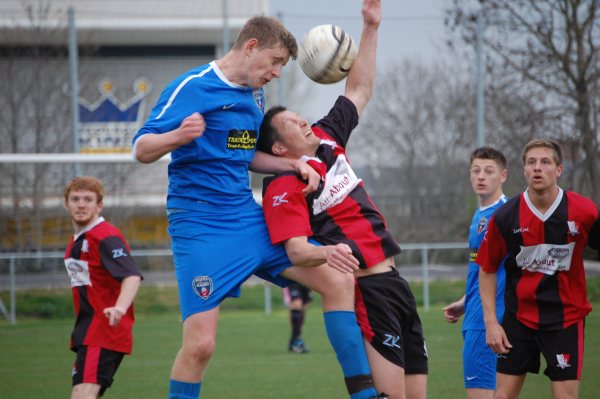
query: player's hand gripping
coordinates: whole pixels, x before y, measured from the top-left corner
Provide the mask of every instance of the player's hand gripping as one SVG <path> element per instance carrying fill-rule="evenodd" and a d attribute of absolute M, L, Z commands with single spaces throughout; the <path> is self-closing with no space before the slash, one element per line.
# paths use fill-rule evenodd
<path fill-rule="evenodd" d="M 113 307 L 109 307 L 104 309 L 103 312 L 104 315 L 108 320 L 110 326 L 115 326 L 119 324 L 123 315 L 126 313 L 126 310 L 119 306 L 115 306 Z"/>
<path fill-rule="evenodd" d="M 504 354 L 508 353 L 512 346 L 509 341 L 503 328 L 497 321 L 493 323 L 486 323 L 486 342 L 488 346 L 492 349 L 492 351 L 498 354 Z"/>
<path fill-rule="evenodd" d="M 317 190 L 322 177 L 309 165 L 305 162 L 300 160 L 296 160 L 293 164 L 294 171 L 300 175 L 304 181 L 308 181 L 307 185 L 302 191 L 303 195 L 307 195 Z"/>
<path fill-rule="evenodd" d="M 196 112 L 185 118 L 181 123 L 179 127 L 176 131 L 176 133 L 181 146 L 189 143 L 194 140 L 202 136 L 206 128 L 206 124 L 204 118 L 200 113 Z"/>
<path fill-rule="evenodd" d="M 352 273 L 359 268 L 359 261 L 352 255 L 352 251 L 350 247 L 346 244 L 336 244 L 338 245 L 327 246 L 327 265 L 341 272 L 346 273 Z"/>

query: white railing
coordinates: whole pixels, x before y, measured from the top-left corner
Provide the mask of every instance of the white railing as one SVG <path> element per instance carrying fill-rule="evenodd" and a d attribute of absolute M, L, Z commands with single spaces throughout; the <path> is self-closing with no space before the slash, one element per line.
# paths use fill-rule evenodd
<path fill-rule="evenodd" d="M 16 266 L 17 260 L 27 260 L 60 259 L 64 257 L 64 252 L 41 252 L 37 253 L 0 253 L 0 260 L 8 260 L 9 266 L 8 276 L 9 306 L 8 310 L 0 297 L 0 313 L 12 324 L 16 324 L 16 303 L 17 275 Z M 421 265 L 421 273 L 423 284 L 423 305 L 424 311 L 429 311 L 430 305 L 429 285 L 430 279 L 430 274 L 429 251 L 434 250 L 467 249 L 466 243 L 405 243 L 401 245 L 403 251 L 420 251 Z M 132 255 L 139 257 L 172 256 L 172 251 L 169 249 L 157 249 L 155 250 L 132 250 Z M 271 284 L 265 282 L 264 286 L 265 292 L 265 313 L 270 314 L 272 309 Z M 68 281 L 62 275 L 58 277 L 67 287 Z M 47 283 L 53 280 L 46 278 L 42 280 Z M 0 293 L 4 287 L 0 285 Z M 164 273 L 159 277 L 165 278 Z M 464 265 L 466 271 L 466 261 Z M 159 281 L 164 283 L 164 279 Z M 171 283 L 175 284 L 174 279 Z"/>

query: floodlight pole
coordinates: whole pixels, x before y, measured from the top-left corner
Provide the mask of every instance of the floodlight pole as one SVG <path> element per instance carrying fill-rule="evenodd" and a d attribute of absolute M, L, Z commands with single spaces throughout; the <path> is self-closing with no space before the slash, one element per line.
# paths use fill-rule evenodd
<path fill-rule="evenodd" d="M 483 12 L 480 10 L 477 15 L 476 22 L 477 29 L 476 32 L 476 67 L 477 73 L 476 82 L 477 86 L 476 90 L 477 94 L 476 100 L 477 109 L 476 107 L 477 115 L 477 147 L 485 146 L 485 104 L 484 81 L 485 77 L 483 55 L 483 34 L 484 30 L 483 23 Z"/>
<path fill-rule="evenodd" d="M 222 37 L 223 43 L 222 50 L 223 52 L 222 57 L 229 51 L 230 39 L 229 33 L 228 14 L 228 0 L 222 0 L 222 6 L 223 28 Z"/>
<path fill-rule="evenodd" d="M 75 24 L 75 12 L 72 6 L 68 8 L 68 24 L 70 75 L 71 89 L 72 126 L 73 132 L 73 153 L 80 153 L 79 138 L 80 127 L 79 124 L 79 95 L 78 72 L 78 58 L 77 35 Z M 81 165 L 78 163 L 74 163 L 74 172 L 75 176 L 79 176 L 81 173 Z"/>

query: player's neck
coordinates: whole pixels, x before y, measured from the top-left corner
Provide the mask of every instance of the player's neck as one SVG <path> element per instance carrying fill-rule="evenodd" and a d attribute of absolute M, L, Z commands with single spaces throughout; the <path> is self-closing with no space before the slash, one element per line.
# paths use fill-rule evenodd
<path fill-rule="evenodd" d="M 544 214 L 548 211 L 553 204 L 559 194 L 559 188 L 556 184 L 546 189 L 540 190 L 535 190 L 531 188 L 527 188 L 527 193 L 530 201 L 534 205 L 537 210 Z"/>
<path fill-rule="evenodd" d="M 72 223 L 74 230 L 74 234 L 77 235 L 81 233 L 83 231 L 87 229 L 91 226 L 97 223 L 98 220 L 100 216 L 96 215 L 97 216 L 87 222 L 83 223 L 77 222 L 73 220 L 72 219 Z"/>
<path fill-rule="evenodd" d="M 221 58 L 215 61 L 221 73 L 231 82 L 243 86 L 247 86 L 244 68 L 240 68 L 240 64 L 241 66 L 243 61 L 239 56 L 240 53 L 234 50 L 231 50 Z"/>
<path fill-rule="evenodd" d="M 498 190 L 492 194 L 484 196 L 480 196 L 478 197 L 479 201 L 479 206 L 481 207 L 485 207 L 489 206 L 493 204 L 499 200 L 503 194 L 502 190 Z"/>

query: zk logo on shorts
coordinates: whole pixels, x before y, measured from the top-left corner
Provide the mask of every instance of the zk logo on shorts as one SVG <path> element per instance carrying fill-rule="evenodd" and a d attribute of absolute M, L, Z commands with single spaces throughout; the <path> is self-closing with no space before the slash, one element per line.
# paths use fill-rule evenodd
<path fill-rule="evenodd" d="M 207 300 L 213 291 L 213 283 L 211 278 L 207 276 L 198 276 L 193 279 L 192 285 L 195 292 L 201 299 Z"/>

